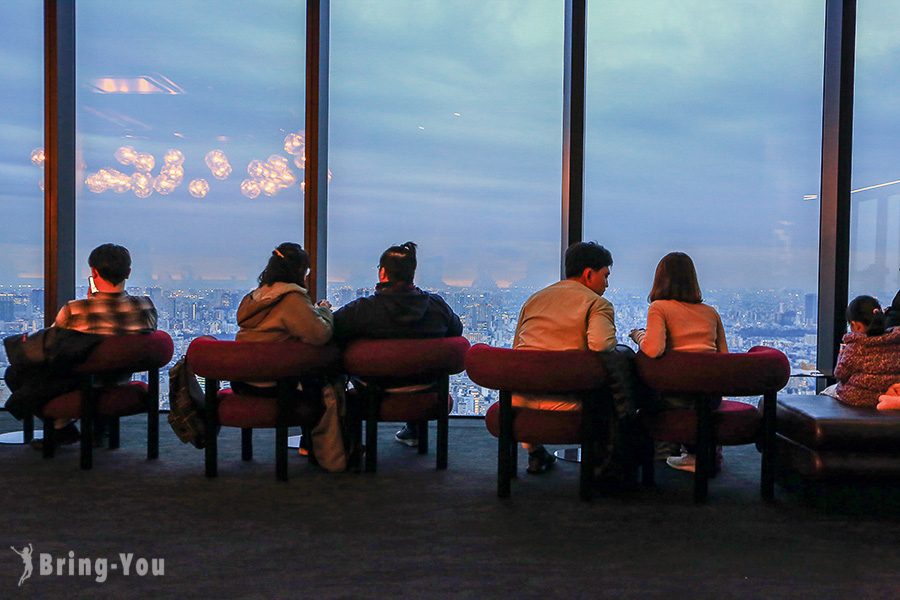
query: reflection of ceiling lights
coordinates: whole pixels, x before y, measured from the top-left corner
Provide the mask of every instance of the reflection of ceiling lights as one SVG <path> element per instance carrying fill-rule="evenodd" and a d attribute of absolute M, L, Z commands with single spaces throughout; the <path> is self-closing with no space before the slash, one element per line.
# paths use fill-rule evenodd
<path fill-rule="evenodd" d="M 106 94 L 168 94 L 172 95 L 183 94 L 184 90 L 170 79 L 160 74 L 142 76 L 126 78 L 104 77 L 93 79 L 90 84 L 95 93 Z"/>

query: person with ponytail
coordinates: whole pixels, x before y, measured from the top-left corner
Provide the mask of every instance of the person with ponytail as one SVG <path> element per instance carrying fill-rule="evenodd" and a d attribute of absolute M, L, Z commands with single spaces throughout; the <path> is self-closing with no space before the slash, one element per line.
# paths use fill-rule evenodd
<path fill-rule="evenodd" d="M 258 277 L 259 286 L 242 299 L 237 312 L 237 321 L 240 328 L 236 336 L 236 341 L 259 342 L 272 342 L 294 340 L 317 346 L 327 344 L 333 336 L 333 316 L 328 302 L 323 300 L 314 306 L 308 294 L 306 282 L 310 266 L 309 256 L 298 243 L 285 242 L 277 246 L 269 257 L 266 267 Z M 343 412 L 343 381 L 316 381 L 316 388 L 321 384 L 323 416 L 311 432 L 303 431 L 300 454 L 307 454 L 311 445 L 318 464 L 329 471 L 343 471 L 346 467 L 346 454 L 341 433 L 340 418 Z M 276 382 L 232 382 L 231 387 L 240 394 L 277 398 Z"/>
<path fill-rule="evenodd" d="M 417 263 L 417 245 L 411 241 L 400 245 L 391 246 L 382 253 L 378 265 L 378 280 L 374 295 L 357 299 L 335 311 L 335 338 L 340 344 L 356 339 L 431 338 L 462 336 L 463 327 L 459 318 L 440 295 L 424 291 L 413 285 Z M 395 434 L 395 441 L 411 447 L 417 446 L 418 434 L 416 423 L 410 422 Z M 392 388 L 411 391 L 413 386 L 427 386 L 432 382 L 410 381 L 397 382 Z M 353 385 L 366 385 L 361 381 L 355 381 Z"/>
<path fill-rule="evenodd" d="M 855 406 L 877 406 L 881 395 L 900 381 L 900 328 L 886 329 L 884 311 L 876 298 L 869 296 L 858 296 L 851 301 L 847 308 L 846 315 L 851 331 L 843 336 L 843 343 L 834 372 L 835 377 L 838 381 L 836 390 L 837 398 L 842 403 Z"/>

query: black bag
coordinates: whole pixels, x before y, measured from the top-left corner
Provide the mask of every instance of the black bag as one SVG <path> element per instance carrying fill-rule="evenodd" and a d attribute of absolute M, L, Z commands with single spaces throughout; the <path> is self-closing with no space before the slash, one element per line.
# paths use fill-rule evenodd
<path fill-rule="evenodd" d="M 195 375 L 182 356 L 169 370 L 169 378 L 170 410 L 168 417 L 168 422 L 179 439 L 184 443 L 191 443 L 198 449 L 204 448 L 206 432 L 204 410 L 204 393 Z"/>

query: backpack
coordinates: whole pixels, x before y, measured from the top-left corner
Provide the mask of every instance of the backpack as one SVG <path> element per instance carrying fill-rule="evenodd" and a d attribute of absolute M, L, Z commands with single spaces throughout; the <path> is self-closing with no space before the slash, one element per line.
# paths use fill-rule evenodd
<path fill-rule="evenodd" d="M 196 377 L 183 356 L 169 370 L 170 411 L 168 415 L 168 422 L 179 439 L 184 443 L 191 443 L 198 449 L 204 448 L 206 428 L 204 410 L 204 394 Z"/>

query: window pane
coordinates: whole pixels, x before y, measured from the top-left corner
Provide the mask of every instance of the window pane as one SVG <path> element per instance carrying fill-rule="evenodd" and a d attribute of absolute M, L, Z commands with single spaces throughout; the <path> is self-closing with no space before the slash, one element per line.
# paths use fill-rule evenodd
<path fill-rule="evenodd" d="M 103 242 L 117 242 L 130 248 L 134 264 L 129 291 L 151 295 L 159 310 L 161 327 L 175 338 L 177 358 L 192 338 L 205 333 L 231 337 L 236 331 L 235 308 L 242 294 L 255 286 L 255 280 L 277 243 L 303 239 L 302 183 L 305 68 L 305 3 L 270 0 L 249 5 L 242 1 L 158 1 L 151 5 L 111 0 L 86 0 L 78 3 L 78 95 L 77 99 L 78 145 L 83 165 L 77 199 L 77 259 L 79 282 L 86 285 L 88 253 Z"/>
<path fill-rule="evenodd" d="M 818 208 L 820 152 L 824 4 L 821 0 L 728 2 L 645 0 L 607 0 L 589 3 L 586 139 L 586 236 L 610 247 L 615 260 L 609 295 L 615 306 L 622 340 L 632 327 L 644 325 L 648 295 L 657 262 L 669 251 L 685 251 L 695 260 L 705 300 L 717 308 L 723 319 L 730 349 L 740 351 L 761 343 L 785 350 L 794 367 L 815 365 L 815 294 L 817 286 Z"/>
<path fill-rule="evenodd" d="M 411 240 L 420 244 L 416 285 L 442 294 L 464 321 L 466 335 L 471 341 L 509 346 L 520 306 L 530 292 L 559 278 L 563 20 L 562 0 L 497 1 L 343 0 L 331 2 L 330 163 L 334 175 L 329 190 L 329 295 L 336 306 L 373 291 L 379 255 L 389 246 Z M 452 381 L 457 414 L 483 414 L 495 396 L 459 376 Z"/>
<path fill-rule="evenodd" d="M 4 258 L 0 263 L 0 337 L 43 327 L 43 39 L 42 2 L 32 0 L 0 4 L 0 216 L 0 254 Z M 0 379 L 0 406 L 6 400 L 9 391 Z M 0 350 L 0 371 L 4 371 L 7 365 L 5 350 Z"/>
<path fill-rule="evenodd" d="M 897 59 L 900 55 L 900 42 L 895 34 L 900 23 L 900 7 L 895 3 L 875 2 L 868 0 L 859 3 L 858 12 L 854 115 L 854 143 L 851 212 L 850 298 L 863 294 L 875 296 L 884 304 L 889 304 L 900 286 L 900 169 L 893 161 L 900 152 L 900 109 L 892 99 L 900 89 L 900 79 L 896 74 Z"/>

